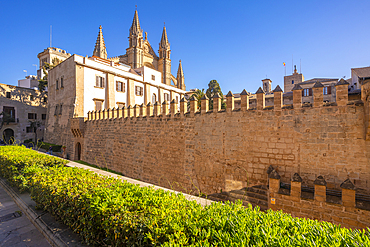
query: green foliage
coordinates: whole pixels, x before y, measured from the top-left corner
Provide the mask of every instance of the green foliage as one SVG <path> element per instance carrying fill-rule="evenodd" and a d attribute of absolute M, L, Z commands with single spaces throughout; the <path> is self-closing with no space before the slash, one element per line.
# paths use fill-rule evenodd
<path fill-rule="evenodd" d="M 193 201 L 189 201 L 181 194 L 176 194 L 147 187 L 141 187 L 109 177 L 104 177 L 86 170 L 61 166 L 45 166 L 45 161 L 39 160 L 40 166 L 35 162 L 25 165 L 24 179 L 31 189 L 31 196 L 37 203 L 39 207 L 50 212 L 80 235 L 88 245 L 97 246 L 370 246 L 369 229 L 366 231 L 352 230 L 328 223 L 293 217 L 287 214 L 270 210 L 265 213 L 251 207 L 247 208 L 243 207 L 241 202 L 224 204 L 216 203 L 203 207 Z M 15 161 L 15 157 L 26 149 L 14 149 L 9 152 L 8 147 L 0 147 L 1 174 L 13 175 L 14 170 L 10 164 L 25 163 L 22 159 L 28 159 L 29 154 Z"/>
<path fill-rule="evenodd" d="M 94 165 L 81 160 L 78 160 L 74 161 L 74 162 L 89 166 L 91 167 L 100 169 L 106 171 L 119 175 L 123 175 L 122 173 L 118 172 L 115 171 L 107 168 L 96 166 L 98 165 Z"/>
<path fill-rule="evenodd" d="M 48 84 L 48 71 L 56 66 L 61 63 L 61 60 L 57 58 L 53 58 L 52 63 L 44 63 L 44 66 L 43 64 L 42 68 L 44 75 L 44 77 L 43 78 L 39 80 L 39 84 L 38 87 L 41 92 L 43 92 L 47 86 Z"/>
<path fill-rule="evenodd" d="M 61 159 L 51 156 L 47 156 L 26 148 L 22 146 L 0 146 L 0 175 L 8 180 L 8 182 L 13 186 L 17 186 L 22 192 L 28 189 L 29 178 L 34 174 L 39 171 L 47 167 L 63 165 L 67 163 L 67 162 Z"/>
<path fill-rule="evenodd" d="M 10 117 L 12 116 L 8 113 L 3 111 L 3 112 L 0 113 L 0 129 L 2 128 L 4 124 L 8 124 L 7 125 L 11 122 L 14 122 L 15 121 L 14 117 Z"/>
<path fill-rule="evenodd" d="M 209 109 L 212 110 L 213 108 L 213 99 L 214 95 L 219 94 L 221 98 L 221 107 L 222 109 L 226 109 L 226 102 L 224 102 L 224 99 L 223 94 L 221 90 L 221 88 L 217 80 L 211 80 L 208 85 L 208 90 L 207 88 L 206 94 L 210 101 L 209 102 Z"/>
<path fill-rule="evenodd" d="M 204 89 L 200 90 L 201 89 L 196 89 L 196 91 L 190 96 L 192 97 L 194 96 L 197 100 L 197 110 L 200 110 L 201 108 L 201 98 L 204 96 L 205 92 L 204 94 Z M 190 109 L 190 103 L 188 100 L 188 109 Z"/>
<path fill-rule="evenodd" d="M 58 145 L 44 142 L 38 142 L 37 146 L 40 148 L 44 149 L 44 150 L 48 151 L 50 146 L 52 147 L 52 151 L 55 152 L 61 152 L 62 145 Z"/>

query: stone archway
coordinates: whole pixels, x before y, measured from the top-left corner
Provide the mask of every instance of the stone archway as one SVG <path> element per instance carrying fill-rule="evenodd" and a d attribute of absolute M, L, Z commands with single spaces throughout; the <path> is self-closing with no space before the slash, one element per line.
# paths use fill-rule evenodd
<path fill-rule="evenodd" d="M 81 146 L 80 142 L 78 142 L 76 143 L 75 152 L 75 160 L 81 160 Z"/>
<path fill-rule="evenodd" d="M 9 128 L 8 128 L 4 130 L 3 133 L 3 139 L 5 143 L 9 144 L 13 142 L 14 142 L 14 130 L 13 130 Z"/>

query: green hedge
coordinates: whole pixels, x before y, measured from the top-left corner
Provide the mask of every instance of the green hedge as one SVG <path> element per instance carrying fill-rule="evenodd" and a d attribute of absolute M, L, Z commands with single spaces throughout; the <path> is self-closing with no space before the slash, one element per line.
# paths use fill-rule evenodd
<path fill-rule="evenodd" d="M 18 187 L 22 191 L 27 190 L 28 188 L 29 178 L 36 172 L 49 167 L 64 165 L 68 162 L 67 161 L 51 156 L 45 155 L 32 150 L 27 148 L 23 146 L 14 146 L 10 145 L 8 146 L 2 146 L 0 149 L 0 175 L 4 178 L 6 178 L 11 185 Z"/>
<path fill-rule="evenodd" d="M 49 143 L 43 142 L 38 142 L 37 146 L 40 148 L 41 148 L 47 151 L 49 150 L 50 146 L 52 147 L 52 151 L 55 152 L 61 152 L 62 145 L 57 145 Z"/>
<path fill-rule="evenodd" d="M 103 177 L 89 171 L 61 166 L 37 166 L 30 164 L 35 172 L 31 173 L 26 173 L 25 178 L 29 183 L 32 198 L 37 202 L 38 206 L 50 212 L 82 236 L 87 244 L 95 246 L 243 246 L 370 246 L 370 238 L 369 231 L 350 230 L 330 223 L 296 218 L 281 212 L 269 211 L 265 213 L 255 209 L 242 207 L 241 203 L 229 203 L 225 204 L 215 203 L 209 206 L 203 207 L 193 201 L 189 201 L 181 194 L 177 195 L 161 190 L 146 187 L 142 188 L 113 178 Z M 1 162 L 6 161 L 9 165 L 14 158 L 8 153 L 2 151 L 5 147 L 0 147 Z M 4 165 L 0 172 L 12 173 L 12 169 Z"/>

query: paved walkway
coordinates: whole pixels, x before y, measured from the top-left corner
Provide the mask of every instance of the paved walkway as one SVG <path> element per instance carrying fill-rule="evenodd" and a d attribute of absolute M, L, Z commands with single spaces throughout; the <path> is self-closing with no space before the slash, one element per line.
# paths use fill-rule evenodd
<path fill-rule="evenodd" d="M 0 246 L 12 246 L 16 247 L 31 246 L 46 247 L 51 246 L 45 238 L 23 213 L 13 200 L 11 196 L 8 195 L 4 188 L 0 185 Z"/>

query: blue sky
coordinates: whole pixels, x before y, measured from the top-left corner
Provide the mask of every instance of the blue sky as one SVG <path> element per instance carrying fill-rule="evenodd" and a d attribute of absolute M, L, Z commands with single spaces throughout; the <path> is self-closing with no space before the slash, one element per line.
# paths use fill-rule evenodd
<path fill-rule="evenodd" d="M 179 58 L 182 60 L 187 89 L 194 88 L 207 88 L 208 81 L 215 79 L 219 82 L 224 93 L 230 90 L 236 94 L 244 89 L 255 92 L 261 84 L 261 80 L 267 77 L 272 80 L 273 88 L 278 84 L 282 86 L 284 73 L 283 61 L 286 63 L 287 75 L 292 73 L 292 56 L 299 71 L 301 61 L 303 74 L 307 80 L 316 77 L 338 78 L 350 76 L 350 68 L 370 66 L 370 19 L 368 15 L 370 1 L 315 1 L 194 1 L 188 0 L 158 1 L 34 1 L 0 0 L 1 40 L 0 83 L 16 85 L 18 80 L 25 77 L 24 69 L 30 74 L 35 74 L 36 68 L 32 64 L 38 64 L 37 54 L 49 46 L 49 33 L 51 24 L 53 31 L 52 46 L 62 48 L 73 54 L 92 55 L 98 31 L 99 25 L 102 25 L 108 56 L 111 57 L 124 54 L 128 44 L 128 34 L 132 21 L 136 4 L 138 10 L 141 27 L 147 32 L 149 41 L 157 53 L 163 27 L 165 23 L 171 48 L 172 72 L 176 76 Z"/>

